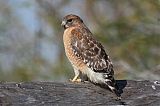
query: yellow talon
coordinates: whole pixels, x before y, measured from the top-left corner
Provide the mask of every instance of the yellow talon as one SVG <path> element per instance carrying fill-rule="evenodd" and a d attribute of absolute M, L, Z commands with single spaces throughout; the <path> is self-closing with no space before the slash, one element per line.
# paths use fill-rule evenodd
<path fill-rule="evenodd" d="M 81 82 L 82 81 L 79 77 L 78 79 L 78 74 L 76 77 L 75 75 L 73 79 L 70 79 L 71 82 Z"/>
<path fill-rule="evenodd" d="M 70 79 L 71 82 L 81 82 L 81 79 L 79 78 L 77 79 L 73 80 L 75 79 Z"/>

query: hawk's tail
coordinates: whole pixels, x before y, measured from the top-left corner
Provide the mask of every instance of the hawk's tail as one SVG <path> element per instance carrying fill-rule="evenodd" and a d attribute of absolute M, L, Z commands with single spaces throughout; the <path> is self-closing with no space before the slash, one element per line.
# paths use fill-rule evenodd
<path fill-rule="evenodd" d="M 115 81 L 113 76 L 112 75 L 108 75 L 107 79 L 106 77 L 105 80 L 105 84 L 109 89 L 111 91 L 116 94 L 116 95 L 118 98 L 121 97 L 118 86 L 117 87 L 116 81 Z"/>

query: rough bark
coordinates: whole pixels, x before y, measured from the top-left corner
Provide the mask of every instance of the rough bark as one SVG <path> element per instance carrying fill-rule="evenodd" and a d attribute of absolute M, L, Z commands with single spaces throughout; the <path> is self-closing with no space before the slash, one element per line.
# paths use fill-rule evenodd
<path fill-rule="evenodd" d="M 102 105 L 100 106 L 113 105 L 129 105 L 133 106 L 138 105 L 144 106 L 148 105 L 153 106 L 160 106 L 160 81 L 134 81 L 118 80 L 117 83 L 121 90 L 122 99 L 121 101 L 117 101 L 115 95 L 106 89 L 102 88 L 98 86 L 88 82 L 86 83 L 73 83 L 67 82 L 63 83 L 53 82 L 24 82 L 20 83 L 12 82 L 0 82 L 0 105 L 5 106 L 11 106 L 9 105 L 18 106 L 33 106 L 31 105 L 39 106 L 43 105 L 48 106 L 54 105 L 63 106 L 97 106 Z"/>

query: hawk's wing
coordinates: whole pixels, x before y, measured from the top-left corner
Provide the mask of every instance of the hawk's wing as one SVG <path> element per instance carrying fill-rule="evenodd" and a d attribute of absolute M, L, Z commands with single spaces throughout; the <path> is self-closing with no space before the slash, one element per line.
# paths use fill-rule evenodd
<path fill-rule="evenodd" d="M 94 71 L 97 72 L 101 72 L 113 74 L 113 66 L 110 60 L 108 55 L 106 54 L 103 46 L 93 38 L 92 33 L 86 28 L 77 28 L 73 29 L 71 33 L 73 36 L 71 40 L 71 45 L 74 53 L 78 58 L 82 59 L 84 63 Z"/>

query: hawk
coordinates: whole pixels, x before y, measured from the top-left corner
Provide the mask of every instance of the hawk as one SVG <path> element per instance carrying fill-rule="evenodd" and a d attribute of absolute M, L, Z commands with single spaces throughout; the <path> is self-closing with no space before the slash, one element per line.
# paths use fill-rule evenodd
<path fill-rule="evenodd" d="M 74 77 L 72 80 L 72 82 L 81 81 L 81 79 L 79 79 L 80 75 L 80 74 L 85 75 L 87 76 L 90 81 L 96 84 L 104 85 L 117 95 L 119 97 L 120 97 L 120 93 L 119 95 L 117 88 L 115 87 L 116 85 L 113 75 L 114 75 L 114 72 L 112 63 L 109 57 L 106 53 L 103 46 L 95 39 L 90 31 L 87 27 L 83 22 L 83 21 L 80 17 L 76 15 L 71 14 L 64 17 L 61 24 L 64 28 L 63 40 L 64 44 L 65 51 L 66 55 L 71 63 L 74 69 L 75 76 Z"/>

